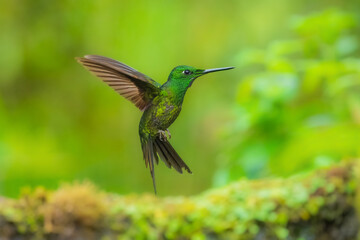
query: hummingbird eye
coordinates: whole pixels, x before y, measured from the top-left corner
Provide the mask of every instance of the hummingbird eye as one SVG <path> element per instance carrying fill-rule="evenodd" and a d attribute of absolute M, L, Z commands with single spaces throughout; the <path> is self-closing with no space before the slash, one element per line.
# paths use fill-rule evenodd
<path fill-rule="evenodd" d="M 182 72 L 186 75 L 190 75 L 192 72 L 189 70 L 185 70 Z"/>

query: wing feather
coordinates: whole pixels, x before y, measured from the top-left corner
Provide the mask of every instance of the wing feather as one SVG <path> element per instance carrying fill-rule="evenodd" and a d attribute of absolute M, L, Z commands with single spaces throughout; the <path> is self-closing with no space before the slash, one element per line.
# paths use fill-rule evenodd
<path fill-rule="evenodd" d="M 126 65 L 113 59 L 108 58 L 96 55 L 87 55 L 82 58 L 76 58 L 78 62 L 84 66 L 88 70 L 96 76 L 103 80 L 106 84 L 112 88 L 118 93 L 135 104 L 140 110 L 144 111 L 151 102 L 151 101 L 160 91 L 160 84 L 156 82 L 149 77 Z"/>

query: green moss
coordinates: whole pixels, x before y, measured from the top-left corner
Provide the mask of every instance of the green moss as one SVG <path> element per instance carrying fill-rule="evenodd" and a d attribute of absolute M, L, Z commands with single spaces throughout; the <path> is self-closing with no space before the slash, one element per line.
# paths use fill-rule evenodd
<path fill-rule="evenodd" d="M 89 239 L 148 239 L 300 239 L 316 238 L 325 234 L 331 234 L 326 230 L 336 220 L 354 217 L 354 208 L 356 187 L 358 182 L 353 170 L 353 165 L 349 164 L 318 171 L 312 174 L 285 179 L 280 179 L 253 181 L 242 180 L 219 189 L 210 190 L 200 195 L 192 197 L 178 197 L 158 198 L 153 195 L 137 195 L 121 196 L 103 193 L 90 183 L 75 183 L 71 185 L 64 185 L 53 193 L 40 188 L 33 191 L 25 189 L 21 198 L 17 200 L 5 199 L 0 203 L 0 217 L 5 227 L 13 230 L 13 234 L 23 236 L 29 235 L 37 239 L 46 239 L 49 235 L 67 238 L 78 236 L 85 236 Z M 333 227 L 346 228 L 337 222 Z M 327 235 L 327 239 L 337 239 Z"/>

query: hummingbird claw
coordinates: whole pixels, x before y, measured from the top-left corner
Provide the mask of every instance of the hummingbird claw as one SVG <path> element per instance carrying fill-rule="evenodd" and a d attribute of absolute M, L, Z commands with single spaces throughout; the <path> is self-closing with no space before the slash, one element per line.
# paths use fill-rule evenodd
<path fill-rule="evenodd" d="M 158 131 L 159 135 L 159 139 L 162 141 L 167 141 L 167 139 L 166 132 L 162 130 L 160 130 Z"/>
<path fill-rule="evenodd" d="M 167 135 L 168 133 L 168 138 L 171 139 L 171 134 L 169 130 L 167 129 L 166 128 Z"/>

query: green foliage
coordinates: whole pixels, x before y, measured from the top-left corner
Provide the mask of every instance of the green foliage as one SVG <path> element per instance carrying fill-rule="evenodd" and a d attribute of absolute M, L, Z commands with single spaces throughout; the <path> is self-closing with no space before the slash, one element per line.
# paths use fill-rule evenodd
<path fill-rule="evenodd" d="M 205 76 L 193 84 L 186 97 L 180 116 L 171 128 L 173 146 L 189 165 L 195 175 L 180 175 L 160 164 L 156 169 L 159 195 L 190 195 L 209 188 L 215 171 L 218 185 L 243 176 L 257 177 L 270 174 L 285 175 L 317 165 L 326 165 L 344 157 L 358 155 L 359 150 L 355 145 L 359 135 L 359 115 L 358 82 L 359 57 L 358 0 L 337 1 L 331 0 L 295 0 L 223 1 L 219 0 L 173 1 L 78 0 L 1 1 L 0 8 L 0 195 L 18 196 L 21 186 L 43 186 L 54 189 L 63 181 L 89 179 L 105 190 L 121 193 L 152 192 L 151 179 L 142 159 L 138 134 L 138 128 L 141 112 L 77 64 L 73 57 L 89 54 L 99 54 L 121 60 L 163 84 L 174 66 L 185 64 L 201 68 L 236 66 L 234 70 L 225 73 Z M 230 126 L 219 136 L 224 126 Z"/>
<path fill-rule="evenodd" d="M 289 40 L 274 41 L 265 49 L 248 49 L 240 52 L 236 58 L 244 73 L 238 86 L 234 120 L 224 132 L 225 145 L 220 157 L 223 166 L 215 178 L 215 184 L 222 184 L 238 178 L 240 173 L 252 178 L 269 175 L 287 176 L 294 173 L 333 163 L 345 157 L 355 157 L 360 156 L 360 147 L 358 143 L 360 136 L 360 71 L 359 44 L 357 21 L 355 15 L 334 9 L 317 13 L 304 17 L 296 17 L 290 22 L 293 35 Z"/>

